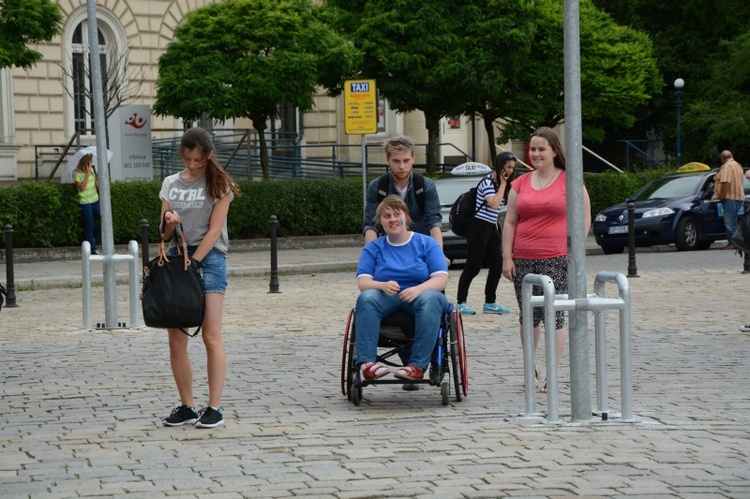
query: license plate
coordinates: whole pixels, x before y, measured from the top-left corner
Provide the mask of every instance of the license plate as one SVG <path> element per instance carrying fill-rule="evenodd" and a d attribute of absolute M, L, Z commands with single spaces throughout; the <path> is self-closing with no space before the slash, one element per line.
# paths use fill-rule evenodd
<path fill-rule="evenodd" d="M 628 227 L 629 226 L 626 225 L 622 226 L 610 226 L 608 229 L 608 234 L 616 234 L 627 233 L 628 231 Z"/>

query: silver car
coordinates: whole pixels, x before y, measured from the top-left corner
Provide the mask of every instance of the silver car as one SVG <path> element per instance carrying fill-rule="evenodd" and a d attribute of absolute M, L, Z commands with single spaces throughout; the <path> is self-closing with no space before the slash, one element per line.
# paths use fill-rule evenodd
<path fill-rule="evenodd" d="M 472 175 L 452 175 L 448 174 L 434 180 L 434 183 L 437 190 L 441 205 L 443 246 L 445 256 L 452 260 L 459 259 L 465 259 L 467 252 L 467 243 L 466 239 L 453 233 L 450 228 L 449 217 L 452 205 L 459 196 L 477 185 L 486 174 Z"/>

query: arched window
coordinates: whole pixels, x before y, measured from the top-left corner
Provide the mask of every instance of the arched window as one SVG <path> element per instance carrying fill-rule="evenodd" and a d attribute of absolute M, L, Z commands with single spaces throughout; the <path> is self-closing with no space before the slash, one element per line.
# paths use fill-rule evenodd
<path fill-rule="evenodd" d="M 73 33 L 71 48 L 72 69 L 71 73 L 73 86 L 72 90 L 74 105 L 74 131 L 81 131 L 82 135 L 92 135 L 94 126 L 93 117 L 93 93 L 91 81 L 90 52 L 90 44 L 88 38 L 88 20 L 83 20 L 76 27 Z M 107 95 L 107 88 L 108 50 L 109 44 L 107 38 L 100 28 L 98 31 L 98 38 L 103 94 Z"/>

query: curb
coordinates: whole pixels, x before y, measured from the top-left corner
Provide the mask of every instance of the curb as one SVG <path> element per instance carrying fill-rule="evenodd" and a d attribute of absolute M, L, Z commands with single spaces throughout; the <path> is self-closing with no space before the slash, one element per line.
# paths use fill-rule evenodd
<path fill-rule="evenodd" d="M 365 238 L 359 234 L 349 235 L 317 236 L 277 238 L 277 250 L 308 249 L 362 246 Z M 13 263 L 28 263 L 58 261 L 72 261 L 81 259 L 81 247 L 60 247 L 58 248 L 18 248 L 13 250 Z M 230 251 L 235 252 L 270 251 L 271 243 L 270 238 L 262 239 L 230 240 Z M 115 254 L 128 254 L 128 245 L 115 245 Z M 157 249 L 157 243 L 149 243 L 149 255 L 156 255 Z M 3 248 L 0 252 L 0 263 L 5 263 L 6 252 Z"/>

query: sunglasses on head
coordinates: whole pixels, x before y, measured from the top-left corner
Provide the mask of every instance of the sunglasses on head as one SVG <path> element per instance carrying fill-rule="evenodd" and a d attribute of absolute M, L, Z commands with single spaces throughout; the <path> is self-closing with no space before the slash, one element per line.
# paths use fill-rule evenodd
<path fill-rule="evenodd" d="M 412 142 L 407 139 L 393 139 L 388 142 L 389 145 L 395 147 L 401 145 L 406 147 L 410 147 L 413 145 Z"/>

